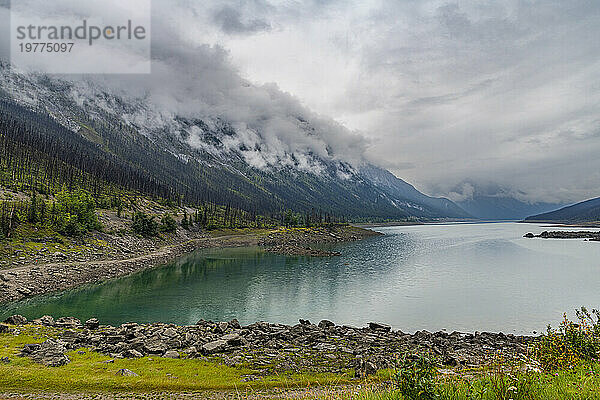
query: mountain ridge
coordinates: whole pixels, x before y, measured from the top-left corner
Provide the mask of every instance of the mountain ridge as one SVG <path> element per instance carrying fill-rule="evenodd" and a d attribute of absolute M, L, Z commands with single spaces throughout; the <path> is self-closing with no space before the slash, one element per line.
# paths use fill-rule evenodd
<path fill-rule="evenodd" d="M 525 221 L 548 222 L 562 222 L 566 223 L 587 222 L 593 222 L 600 221 L 600 197 L 598 197 L 574 204 L 551 212 L 530 216 L 525 219 Z"/>
<path fill-rule="evenodd" d="M 494 195 L 490 195 L 475 194 L 471 198 L 456 202 L 456 204 L 475 217 L 484 220 L 503 220 L 508 221 L 521 220 L 531 215 L 545 212 L 557 209 L 564 206 L 564 204 L 545 203 L 529 203 L 510 197 Z"/>
<path fill-rule="evenodd" d="M 123 98 L 88 82 L 72 82 L 43 75 L 19 73 L 4 63 L 0 68 L 0 97 L 13 115 L 25 115 L 25 110 L 40 116 L 46 115 L 63 128 L 93 144 L 95 149 L 121 165 L 140 174 L 149 173 L 150 179 L 177 192 L 190 201 L 213 201 L 259 212 L 272 212 L 286 208 L 301 212 L 317 209 L 355 219 L 409 219 L 469 218 L 469 214 L 449 200 L 426 196 L 388 171 L 368 163 L 357 165 L 340 158 L 326 145 L 319 155 L 308 146 L 306 151 L 289 150 L 273 152 L 260 131 L 237 127 L 220 117 L 195 117 L 165 114 L 153 109 L 151 104 L 142 99 L 132 100 Z M 303 141 L 318 141 L 318 126 L 299 116 L 289 118 L 307 137 Z M 48 135 L 67 135 L 58 128 L 46 121 Z"/>

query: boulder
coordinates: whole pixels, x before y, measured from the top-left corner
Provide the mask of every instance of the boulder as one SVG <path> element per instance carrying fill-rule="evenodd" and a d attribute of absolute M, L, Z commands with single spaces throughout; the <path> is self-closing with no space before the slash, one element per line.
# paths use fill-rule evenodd
<path fill-rule="evenodd" d="M 324 329 L 335 326 L 336 325 L 332 322 L 328 320 L 323 320 L 319 322 L 318 327 L 322 329 Z"/>
<path fill-rule="evenodd" d="M 426 330 L 421 330 L 415 332 L 412 337 L 413 340 L 416 340 L 420 342 L 428 342 L 432 339 L 433 335 L 432 333 Z"/>
<path fill-rule="evenodd" d="M 153 354 L 163 354 L 167 349 L 167 345 L 159 338 L 155 336 L 153 336 L 145 341 L 143 345 L 144 350 L 148 353 Z"/>
<path fill-rule="evenodd" d="M 127 358 L 139 358 L 143 357 L 143 354 L 138 351 L 134 349 L 129 349 L 123 353 L 123 356 Z"/>
<path fill-rule="evenodd" d="M 443 365 L 453 367 L 455 367 L 459 365 L 459 363 L 457 359 L 451 355 L 447 354 L 446 353 L 442 359 L 442 361 Z"/>
<path fill-rule="evenodd" d="M 35 321 L 39 321 L 40 324 L 44 326 L 53 326 L 55 325 L 55 321 L 53 317 L 48 315 L 43 316 Z"/>
<path fill-rule="evenodd" d="M 226 332 L 229 326 L 228 322 L 220 322 L 215 326 L 214 331 L 215 333 L 219 333 L 221 334 Z"/>
<path fill-rule="evenodd" d="M 22 351 L 22 355 L 26 355 L 36 362 L 51 367 L 59 367 L 70 363 L 70 359 L 66 355 L 67 350 L 64 343 L 59 340 L 50 339 L 35 347 L 27 347 L 33 345 L 26 345 Z M 32 348 L 37 348 L 33 351 L 31 351 Z"/>
<path fill-rule="evenodd" d="M 174 328 L 170 327 L 170 328 L 165 329 L 162 334 L 167 337 L 172 338 L 177 336 L 177 332 Z"/>
<path fill-rule="evenodd" d="M 28 296 L 31 295 L 32 291 L 32 290 L 26 287 L 19 287 L 15 290 L 24 296 Z"/>
<path fill-rule="evenodd" d="M 85 327 L 86 328 L 90 330 L 94 330 L 98 329 L 100 324 L 98 319 L 96 318 L 91 318 L 86 321 L 84 325 Z"/>
<path fill-rule="evenodd" d="M 37 343 L 35 344 L 25 344 L 23 349 L 21 351 L 21 355 L 28 355 L 40 349 L 41 347 L 41 345 Z"/>
<path fill-rule="evenodd" d="M 119 335 L 107 335 L 109 336 L 105 336 L 105 342 L 108 344 L 112 344 L 112 345 L 120 343 L 124 341 L 124 337 Z"/>
<path fill-rule="evenodd" d="M 236 319 L 234 319 L 229 322 L 229 326 L 233 329 L 241 329 L 241 326 L 238 320 Z"/>
<path fill-rule="evenodd" d="M 162 357 L 166 358 L 175 359 L 179 359 L 180 357 L 179 353 L 177 351 L 171 350 L 169 350 L 165 352 Z"/>
<path fill-rule="evenodd" d="M 139 376 L 139 375 L 132 371 L 128 369 L 119 369 L 115 374 L 115 375 L 120 376 L 131 376 L 135 377 Z"/>
<path fill-rule="evenodd" d="M 184 342 L 189 345 L 190 344 L 195 343 L 198 339 L 197 335 L 189 332 L 186 332 L 183 337 Z"/>
<path fill-rule="evenodd" d="M 391 326 L 384 324 L 374 322 L 370 322 L 369 325 L 369 329 L 377 331 L 390 332 L 391 330 Z"/>
<path fill-rule="evenodd" d="M 374 363 L 357 358 L 353 361 L 351 365 L 355 370 L 355 378 L 365 378 L 370 375 L 374 375 L 377 371 L 377 367 Z"/>
<path fill-rule="evenodd" d="M 62 317 L 57 320 L 55 324 L 57 327 L 66 328 L 77 328 L 81 326 L 82 325 L 80 320 L 74 317 Z"/>
<path fill-rule="evenodd" d="M 205 354 L 211 354 L 218 353 L 224 351 L 227 347 L 227 341 L 223 340 L 215 340 L 217 341 L 210 342 L 203 345 L 202 346 L 202 352 Z"/>
<path fill-rule="evenodd" d="M 11 332 L 11 328 L 7 325 L 3 324 L 0 324 L 0 334 L 6 333 L 10 333 Z"/>
<path fill-rule="evenodd" d="M 14 315 L 9 317 L 3 322 L 10 325 L 24 325 L 28 322 L 26 318 L 21 315 Z"/>
<path fill-rule="evenodd" d="M 190 347 L 184 350 L 184 352 L 189 356 L 187 357 L 192 357 L 196 355 L 197 353 L 197 348 L 194 346 L 190 346 Z"/>
<path fill-rule="evenodd" d="M 233 346 L 241 346 L 245 344 L 246 340 L 238 334 L 236 333 L 232 333 L 223 336 L 219 339 L 225 341 L 228 345 Z"/>

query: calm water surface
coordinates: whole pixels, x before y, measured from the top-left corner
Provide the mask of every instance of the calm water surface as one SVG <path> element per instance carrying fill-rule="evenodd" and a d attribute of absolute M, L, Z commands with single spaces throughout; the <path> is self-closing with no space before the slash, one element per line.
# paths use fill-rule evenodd
<path fill-rule="evenodd" d="M 20 313 L 30 318 L 48 314 L 55 316 L 70 315 L 84 319 L 95 316 L 104 323 L 117 324 L 129 321 L 191 324 L 202 318 L 209 320 L 227 320 L 237 317 L 243 324 L 260 320 L 294 324 L 300 318 L 313 320 L 330 319 L 337 323 L 361 326 L 370 321 L 383 321 L 405 331 L 446 329 L 467 331 L 482 330 L 524 333 L 543 330 L 548 322 L 559 322 L 563 312 L 585 305 L 592 307 L 600 307 L 600 243 L 577 240 L 523 239 L 523 234 L 530 232 L 538 233 L 548 228 L 535 224 L 491 223 L 487 224 L 452 224 L 378 228 L 385 236 L 335 246 L 344 256 L 331 258 L 288 257 L 263 253 L 257 248 L 202 250 L 164 267 L 100 285 L 87 287 L 56 296 L 49 296 L 5 306 L 0 312 L 0 317 Z"/>

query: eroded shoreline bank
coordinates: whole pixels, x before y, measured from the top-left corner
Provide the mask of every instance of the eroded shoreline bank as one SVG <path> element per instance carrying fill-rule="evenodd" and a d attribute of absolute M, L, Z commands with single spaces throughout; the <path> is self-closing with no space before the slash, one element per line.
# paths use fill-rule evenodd
<path fill-rule="evenodd" d="M 20 265 L 10 268 L 0 270 L 0 304 L 17 301 L 35 296 L 73 289 L 86 284 L 96 284 L 122 277 L 144 270 L 161 266 L 197 250 L 207 248 L 224 248 L 254 246 L 275 247 L 277 252 L 289 255 L 311 255 L 289 253 L 287 249 L 305 248 L 312 243 L 333 243 L 359 240 L 379 234 L 373 231 L 346 225 L 336 225 L 327 227 L 280 229 L 264 232 L 249 232 L 224 234 L 220 236 L 211 236 L 205 235 L 193 238 L 186 238 L 180 243 L 176 243 L 172 240 L 162 247 L 152 248 L 144 253 L 134 252 L 134 256 L 128 258 L 122 254 L 117 259 L 88 259 L 73 261 Z"/>

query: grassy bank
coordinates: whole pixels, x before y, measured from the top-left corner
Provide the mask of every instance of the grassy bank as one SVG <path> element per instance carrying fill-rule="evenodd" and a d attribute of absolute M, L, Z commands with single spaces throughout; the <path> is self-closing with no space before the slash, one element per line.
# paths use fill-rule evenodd
<path fill-rule="evenodd" d="M 243 399 L 272 398 L 338 399 L 347 400 L 519 400 L 600 399 L 600 335 L 599 312 L 582 309 L 578 314 L 579 320 L 575 322 L 565 319 L 558 328 L 552 329 L 531 344 L 527 353 L 517 358 L 505 358 L 501 350 L 491 361 L 476 368 L 444 367 L 436 355 L 420 349 L 399 354 L 395 369 L 381 370 L 366 379 L 356 379 L 351 369 L 336 373 L 319 373 L 303 371 L 281 372 L 261 362 L 257 364 L 243 363 L 234 367 L 226 365 L 220 357 L 184 359 L 174 359 L 149 356 L 133 359 L 117 359 L 83 348 L 67 353 L 71 363 L 58 367 L 47 367 L 34 363 L 30 358 L 18 356 L 25 344 L 38 343 L 58 336 L 61 328 L 32 325 L 21 325 L 9 333 L 0 334 L 0 393 L 16 392 L 20 393 L 51 392 L 74 393 L 172 393 L 176 396 L 184 392 L 198 392 L 198 398 L 211 398 L 206 391 L 220 390 Z M 133 371 L 136 376 L 121 376 L 117 372 L 123 369 Z"/>
<path fill-rule="evenodd" d="M 350 382 L 352 374 L 339 374 L 295 373 L 264 375 L 256 379 L 258 371 L 251 366 L 245 367 L 231 367 L 212 361 L 197 359 L 170 359 L 158 357 L 145 357 L 137 359 L 112 359 L 105 355 L 93 352 L 83 348 L 67 354 L 71 361 L 68 365 L 51 368 L 35 363 L 27 357 L 19 357 L 18 354 L 25 344 L 40 343 L 56 333 L 50 328 L 35 326 L 22 326 L 20 335 L 0 334 L 0 358 L 8 361 L 0 361 L 0 392 L 33 392 L 38 391 L 63 392 L 183 392 L 223 389 L 230 390 L 251 390 L 302 387 L 317 385 L 341 384 Z M 135 372 L 139 376 L 120 376 L 116 374 L 121 368 Z"/>

